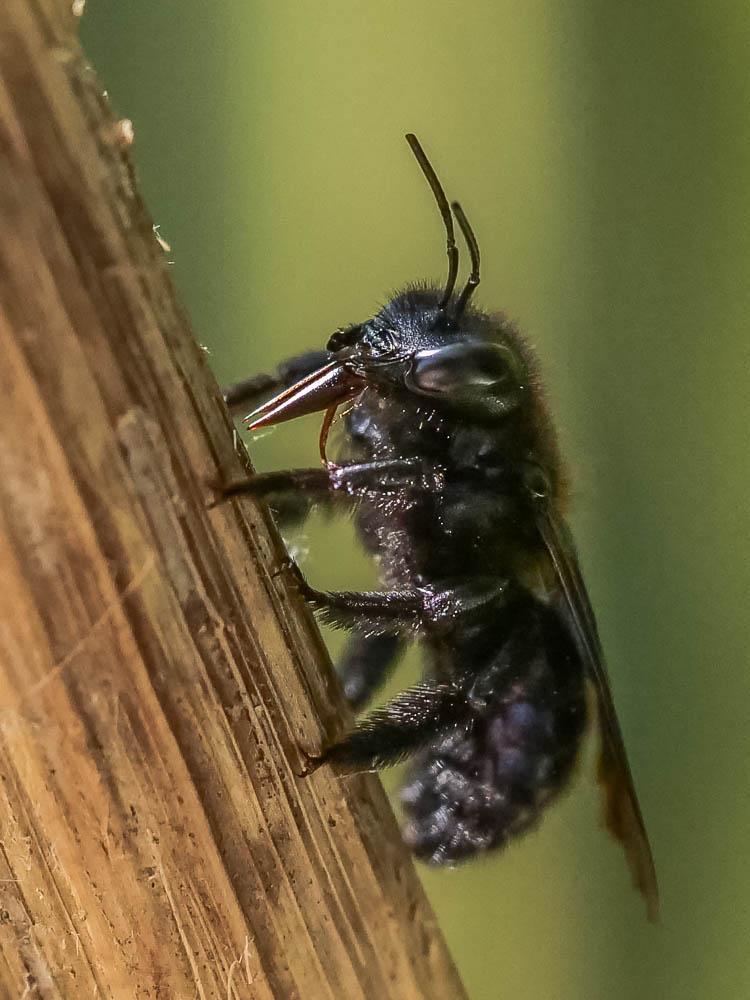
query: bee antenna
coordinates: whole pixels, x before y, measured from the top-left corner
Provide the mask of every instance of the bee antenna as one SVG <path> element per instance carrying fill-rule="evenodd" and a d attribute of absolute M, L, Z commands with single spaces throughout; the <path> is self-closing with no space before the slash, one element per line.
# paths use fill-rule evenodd
<path fill-rule="evenodd" d="M 446 232 L 446 245 L 448 260 L 448 274 L 445 289 L 439 305 L 440 312 L 444 312 L 450 300 L 454 290 L 458 271 L 459 255 L 455 240 L 453 220 L 448 202 L 441 184 L 420 143 L 414 134 L 408 133 L 406 139 L 421 169 L 431 188 L 441 214 Z M 471 235 L 475 247 L 476 242 Z"/>
<path fill-rule="evenodd" d="M 451 207 L 462 233 L 470 254 L 472 268 L 466 283 L 458 299 L 455 310 L 455 319 L 460 318 L 473 293 L 480 282 L 480 250 L 473 230 L 459 202 L 455 201 L 451 203 Z"/>

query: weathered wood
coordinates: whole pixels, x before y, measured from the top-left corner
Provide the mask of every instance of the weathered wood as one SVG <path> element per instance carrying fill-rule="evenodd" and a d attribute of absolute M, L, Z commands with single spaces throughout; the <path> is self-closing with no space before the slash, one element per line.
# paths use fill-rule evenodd
<path fill-rule="evenodd" d="M 242 471 L 227 413 L 175 297 L 150 219 L 137 195 L 126 149 L 127 131 L 119 128 L 78 48 L 71 5 L 51 0 L 3 0 L 0 28 L 0 830 L 0 992 L 3 997 L 304 998 L 461 998 L 463 991 L 400 838 L 382 788 L 371 775 L 339 783 L 326 769 L 300 780 L 300 748 L 314 749 L 348 719 L 318 634 L 306 611 L 275 570 L 284 554 L 264 511 L 246 501 L 207 511 L 207 478 Z"/>

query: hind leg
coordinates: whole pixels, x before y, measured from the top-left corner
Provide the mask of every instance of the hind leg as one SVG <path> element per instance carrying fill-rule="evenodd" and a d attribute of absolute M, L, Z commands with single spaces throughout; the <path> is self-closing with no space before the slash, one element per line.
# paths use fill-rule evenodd
<path fill-rule="evenodd" d="M 406 690 L 384 706 L 376 709 L 360 722 L 347 737 L 326 749 L 315 762 L 315 767 L 325 763 L 333 765 L 340 775 L 385 768 L 409 757 L 444 733 L 457 730 L 470 721 L 465 679 L 445 682 L 428 681 Z"/>

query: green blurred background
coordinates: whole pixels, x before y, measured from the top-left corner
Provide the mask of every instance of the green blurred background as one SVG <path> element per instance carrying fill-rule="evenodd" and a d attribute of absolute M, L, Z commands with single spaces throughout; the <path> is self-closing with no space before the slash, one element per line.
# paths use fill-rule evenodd
<path fill-rule="evenodd" d="M 478 301 L 516 317 L 540 352 L 575 486 L 575 527 L 610 662 L 619 710 L 656 856 L 663 898 L 661 926 L 648 926 L 617 849 L 598 830 L 598 801 L 588 772 L 536 833 L 505 854 L 454 872 L 422 872 L 471 997 L 572 1000 L 643 998 L 745 1000 L 750 994 L 748 651 L 750 644 L 748 327 L 750 243 L 750 9 L 745 1 L 632 4 L 603 0 L 349 2 L 89 0 L 82 24 L 83 41 L 119 113 L 133 119 L 141 187 L 171 249 L 174 277 L 221 382 L 235 379 L 323 341 L 340 324 L 367 317 L 388 293 L 406 281 L 445 273 L 441 227 L 428 191 L 402 137 L 408 129 L 419 133 L 451 195 L 461 198 L 479 235 L 485 267 Z M 299 542 L 307 575 L 321 586 L 356 587 L 373 579 L 345 524 L 336 528 L 314 521 Z M 316 463 L 316 418 L 276 430 L 250 449 L 260 468 Z"/>

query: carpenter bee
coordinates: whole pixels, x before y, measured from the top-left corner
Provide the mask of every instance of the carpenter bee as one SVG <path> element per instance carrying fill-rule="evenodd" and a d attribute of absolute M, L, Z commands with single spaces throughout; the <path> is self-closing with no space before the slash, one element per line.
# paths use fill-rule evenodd
<path fill-rule="evenodd" d="M 415 284 L 395 296 L 374 317 L 334 332 L 325 348 L 282 363 L 275 375 L 251 378 L 228 389 L 224 397 L 232 409 L 275 390 L 276 394 L 246 417 L 250 431 L 316 411 L 325 411 L 320 440 L 323 467 L 258 474 L 222 489 L 223 498 L 245 494 L 265 499 L 284 514 L 300 516 L 314 503 L 352 505 L 361 543 L 377 560 L 384 590 L 364 593 L 318 591 L 297 574 L 301 592 L 326 622 L 353 632 L 339 668 L 346 697 L 357 710 L 377 691 L 407 641 L 419 640 L 425 655 L 424 681 L 367 715 L 344 739 L 326 748 L 316 762 L 334 765 L 340 773 L 378 769 L 409 758 L 411 762 L 403 790 L 404 838 L 419 858 L 444 866 L 502 846 L 534 826 L 570 779 L 581 745 L 590 705 L 595 704 L 600 737 L 599 780 L 603 790 L 605 825 L 622 844 L 636 885 L 645 898 L 650 918 L 657 917 L 658 895 L 654 864 L 614 707 L 595 620 L 566 521 L 566 479 L 543 396 L 536 358 L 511 322 L 502 315 L 483 312 L 471 302 L 480 278 L 480 250 L 460 204 L 449 204 L 437 176 L 415 136 L 406 137 L 437 202 L 447 237 L 448 276 L 444 288 Z M 325 456 L 328 433 L 337 408 L 348 400 L 343 449 L 335 462 Z M 459 258 L 453 219 L 466 242 L 471 264 L 466 284 L 456 293 Z"/>

